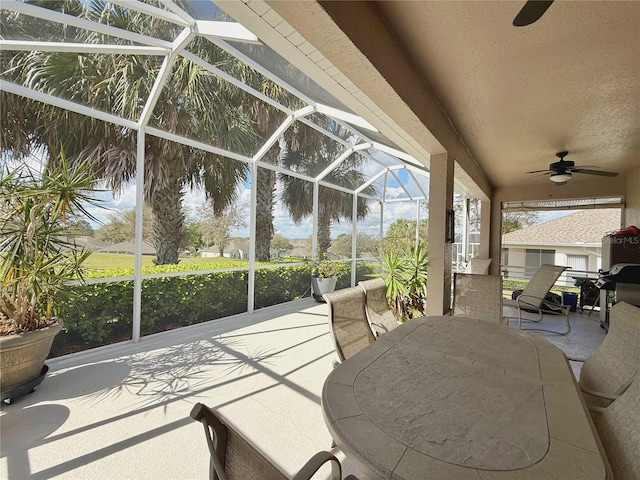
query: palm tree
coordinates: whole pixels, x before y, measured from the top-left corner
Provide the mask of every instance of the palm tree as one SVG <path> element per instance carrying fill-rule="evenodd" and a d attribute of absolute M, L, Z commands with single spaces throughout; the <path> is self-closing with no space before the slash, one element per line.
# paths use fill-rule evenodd
<path fill-rule="evenodd" d="M 339 156 L 347 148 L 323 135 L 319 144 L 297 143 L 289 142 L 282 161 L 284 168 L 295 169 L 297 172 L 313 176 Z M 333 222 L 339 223 L 343 219 L 352 220 L 353 198 L 351 194 L 324 186 L 319 186 L 318 220 L 318 257 L 323 258 L 331 244 L 331 226 Z M 299 223 L 313 213 L 313 184 L 305 180 L 286 175 L 280 175 L 284 185 L 282 196 L 282 201 L 287 207 L 295 223 Z M 361 154 L 353 153 L 325 177 L 325 181 L 354 190 L 365 182 L 366 178 L 361 169 L 366 159 Z M 370 213 L 367 198 L 358 197 L 356 217 L 360 219 L 364 218 Z M 334 124 L 329 124 L 326 128 L 346 140 L 351 133 Z M 362 193 L 371 196 L 376 196 L 376 188 L 370 184 Z"/>
<path fill-rule="evenodd" d="M 255 180 L 257 192 L 256 211 L 256 222 L 255 255 L 258 261 L 270 261 L 271 241 L 275 232 L 273 221 L 273 214 L 277 176 L 275 171 L 265 168 L 258 168 Z M 232 73 L 246 84 L 292 110 L 304 107 L 305 103 L 283 87 L 271 81 L 252 68 L 244 64 L 238 64 Z M 242 103 L 255 123 L 256 133 L 265 142 L 285 120 L 285 114 L 272 107 L 266 105 L 254 96 L 248 94 Z M 269 48 L 259 45 L 246 46 L 247 53 L 254 58 L 268 57 L 277 63 L 270 66 L 272 70 L 286 71 L 293 68 L 290 64 L 280 57 L 274 57 L 273 53 L 264 49 Z M 265 163 L 277 165 L 281 156 L 281 143 L 277 141 L 261 159 Z M 318 145 L 323 135 L 315 130 L 307 129 L 303 141 L 309 145 Z M 294 135 L 290 129 L 283 134 L 283 139 L 289 139 Z"/>
<path fill-rule="evenodd" d="M 2 51 L 2 67 L 5 77 L 34 89 L 57 95 L 129 119 L 138 119 L 162 63 L 162 57 L 36 52 L 11 54 Z M 131 130 L 44 104 L 14 97 L 3 92 L 1 100 L 6 107 L 1 124 L 2 150 L 18 157 L 28 155 L 35 149 L 44 146 L 48 152 L 57 152 L 63 147 L 70 161 L 89 159 L 96 174 L 116 192 L 135 177 L 137 134 Z M 152 209 L 156 264 L 177 263 L 184 222 L 182 203 L 185 187 L 202 186 L 215 211 L 220 212 L 236 199 L 236 185 L 245 180 L 248 170 L 245 164 L 152 136 L 147 136 L 145 147 L 145 200 Z M 238 89 L 220 80 L 205 69 L 180 56 L 175 64 L 153 112 L 150 124 L 171 132 L 242 153 L 254 151 L 258 138 L 250 114 L 241 104 L 247 97 L 238 93 Z M 178 28 L 126 8 L 97 1 L 67 0 L 48 4 L 47 7 L 79 11 L 87 18 L 128 30 L 166 38 L 176 38 Z M 190 46 L 190 51 L 214 63 L 237 62 L 233 56 L 212 47 L 206 39 L 198 38 Z M 104 36 L 95 32 L 74 31 L 73 35 L 86 43 L 103 43 Z"/>

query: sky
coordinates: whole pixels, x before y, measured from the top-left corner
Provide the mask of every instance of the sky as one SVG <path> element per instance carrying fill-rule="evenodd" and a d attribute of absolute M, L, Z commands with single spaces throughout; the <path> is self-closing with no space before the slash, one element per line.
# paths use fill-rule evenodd
<path fill-rule="evenodd" d="M 123 187 L 121 191 L 114 194 L 103 186 L 99 187 L 102 191 L 95 195 L 102 201 L 102 207 L 90 206 L 86 209 L 100 222 L 91 222 L 94 229 L 108 222 L 110 215 L 135 208 L 136 202 L 136 189 L 135 182 L 131 182 Z M 395 179 L 389 178 L 385 194 L 388 200 L 384 206 L 384 231 L 386 231 L 391 223 L 399 218 L 416 219 L 416 202 L 411 200 L 403 201 L 394 200 L 406 198 L 406 193 Z M 274 222 L 275 232 L 289 239 L 307 239 L 312 233 L 312 220 L 308 218 L 297 224 L 292 220 L 283 204 L 278 199 L 282 189 L 279 181 L 276 188 L 276 200 L 274 206 Z M 357 230 L 375 237 L 379 237 L 380 203 L 372 200 L 369 205 L 370 213 L 366 219 L 357 221 Z M 205 196 L 202 190 L 185 190 L 183 204 L 187 212 L 195 212 L 198 207 L 205 203 Z M 249 208 L 251 196 L 250 185 L 247 181 L 238 187 L 238 198 L 237 203 L 245 208 L 244 218 L 249 219 Z M 539 211 L 540 223 L 576 212 L 568 209 L 567 211 Z M 342 222 L 332 224 L 332 239 L 341 234 L 353 232 L 351 222 Z M 409 176 L 405 170 L 397 171 L 398 178 L 405 186 L 414 183 L 409 181 Z M 249 226 L 244 226 L 232 232 L 232 236 L 249 237 Z M 42 162 L 35 157 L 30 160 L 29 165 L 38 169 Z M 417 188 L 408 186 L 410 193 L 419 193 Z M 382 192 L 382 180 L 376 186 Z M 374 171 L 365 173 L 365 175 L 374 175 Z"/>
<path fill-rule="evenodd" d="M 117 212 L 135 208 L 136 202 L 136 184 L 132 182 L 124 187 L 121 192 L 114 195 L 109 192 L 103 192 L 97 195 L 104 201 L 104 207 L 88 207 L 89 212 L 102 223 L 107 223 L 110 216 Z M 299 224 L 294 223 L 282 202 L 275 200 L 274 211 L 274 225 L 276 233 L 280 234 L 290 239 L 305 239 L 311 235 L 313 226 L 310 218 L 303 221 Z M 393 201 L 385 203 L 384 212 L 385 217 L 384 226 L 385 231 L 392 222 L 399 218 L 414 219 L 416 214 L 416 201 Z M 379 236 L 380 202 L 371 201 L 370 206 L 370 215 L 364 220 L 358 221 L 357 229 L 375 237 Z M 204 192 L 200 190 L 186 190 L 183 202 L 186 211 L 193 211 L 205 202 Z M 245 184 L 238 188 L 238 198 L 237 203 L 245 208 L 244 218 L 248 219 L 251 194 L 249 186 Z M 332 225 L 332 237 L 334 238 L 343 233 L 351 233 L 352 229 L 350 221 Z M 404 193 L 398 186 L 389 186 L 387 190 L 387 196 L 391 199 L 405 197 Z M 249 237 L 249 227 L 245 226 L 232 232 L 232 236 L 243 237 Z M 279 183 L 276 192 L 276 200 L 281 191 Z M 97 229 L 100 225 L 94 222 L 92 226 Z"/>
<path fill-rule="evenodd" d="M 576 210 L 562 210 L 560 211 L 539 211 L 539 217 L 540 223 L 546 222 L 564 216 L 571 214 L 576 213 Z"/>
<path fill-rule="evenodd" d="M 120 212 L 136 208 L 136 183 L 132 181 L 123 186 L 120 191 L 113 193 L 103 184 L 97 186 L 98 191 L 95 196 L 102 202 L 100 206 L 87 205 L 87 210 L 97 221 L 89 221 L 94 229 L 109 221 L 109 217 Z M 416 201 L 395 201 L 408 197 L 395 178 L 389 176 L 385 193 L 387 200 L 384 207 L 384 232 L 391 223 L 399 218 L 416 219 Z M 290 217 L 285 207 L 278 199 L 282 189 L 279 181 L 276 188 L 276 200 L 274 206 L 274 226 L 276 232 L 290 239 L 307 239 L 312 233 L 312 222 L 310 218 L 296 224 Z M 380 234 L 380 202 L 370 201 L 370 213 L 366 219 L 357 221 L 357 230 L 376 237 Z M 204 191 L 196 189 L 192 190 L 185 189 L 183 202 L 186 212 L 195 212 L 197 207 L 205 203 Z M 238 204 L 245 207 L 244 217 L 248 220 L 251 194 L 249 181 L 238 187 Z M 398 178 L 412 194 L 420 194 L 418 189 L 405 170 L 397 170 L 396 174 Z M 36 153 L 26 160 L 22 160 L 29 168 L 40 171 L 44 162 L 44 156 Z M 332 238 L 336 238 L 339 234 L 352 232 L 351 222 L 342 222 L 332 224 Z M 370 162 L 364 166 L 364 178 L 372 176 L 382 168 Z M 232 236 L 249 237 L 249 229 L 247 225 L 232 232 Z M 380 193 L 383 189 L 383 183 L 381 178 L 375 185 Z M 9 163 L 13 160 L 3 159 Z"/>

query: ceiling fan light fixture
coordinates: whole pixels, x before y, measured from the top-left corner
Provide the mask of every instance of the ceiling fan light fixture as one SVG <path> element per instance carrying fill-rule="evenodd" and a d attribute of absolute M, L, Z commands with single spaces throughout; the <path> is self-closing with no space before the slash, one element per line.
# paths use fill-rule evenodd
<path fill-rule="evenodd" d="M 566 182 L 572 178 L 572 177 L 571 173 L 567 172 L 563 172 L 565 173 L 558 173 L 554 174 L 549 177 L 552 182 L 557 183 L 562 183 Z"/>

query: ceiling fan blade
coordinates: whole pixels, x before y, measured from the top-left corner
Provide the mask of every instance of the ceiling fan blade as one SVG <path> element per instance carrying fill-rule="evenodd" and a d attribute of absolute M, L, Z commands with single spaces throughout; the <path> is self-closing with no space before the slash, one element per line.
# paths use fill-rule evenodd
<path fill-rule="evenodd" d="M 553 2 L 553 0 L 528 0 L 513 20 L 513 26 L 526 26 L 531 24 L 538 20 L 543 15 Z"/>
<path fill-rule="evenodd" d="M 602 176 L 610 177 L 614 177 L 618 175 L 618 173 L 598 170 L 593 170 L 580 168 L 576 168 L 571 170 L 572 173 L 577 173 Z"/>
<path fill-rule="evenodd" d="M 546 171 L 532 172 L 524 172 L 527 173 L 536 173 L 538 174 L 528 178 L 526 178 L 526 179 L 516 183 L 516 185 L 526 182 L 531 181 L 532 179 L 553 173 L 553 172 L 548 171 L 544 170 Z"/>
<path fill-rule="evenodd" d="M 542 173 L 553 173 L 553 171 L 548 169 L 546 169 L 542 170 L 532 171 L 524 172 L 525 174 Z"/>

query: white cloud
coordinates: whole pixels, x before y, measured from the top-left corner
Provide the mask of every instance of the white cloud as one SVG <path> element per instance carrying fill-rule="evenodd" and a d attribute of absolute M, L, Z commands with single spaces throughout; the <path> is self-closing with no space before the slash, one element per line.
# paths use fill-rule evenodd
<path fill-rule="evenodd" d="M 124 187 L 113 195 L 113 206 L 120 210 L 136 208 L 136 186 L 135 182 L 130 182 L 126 184 L 125 183 Z"/>
<path fill-rule="evenodd" d="M 385 194 L 386 196 L 386 200 L 389 200 L 401 198 L 406 198 L 407 196 L 406 192 L 400 187 L 397 187 L 387 186 Z"/>
<path fill-rule="evenodd" d="M 183 190 L 184 195 L 183 198 L 183 207 L 191 210 L 195 210 L 195 208 L 200 206 L 205 203 L 205 192 L 199 188 L 195 188 L 191 190 Z"/>

